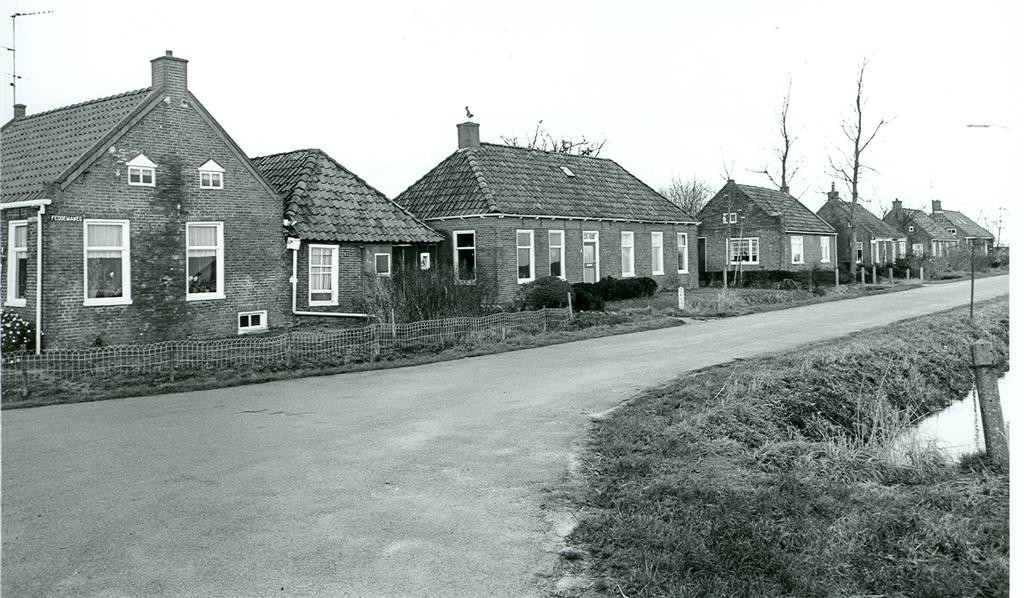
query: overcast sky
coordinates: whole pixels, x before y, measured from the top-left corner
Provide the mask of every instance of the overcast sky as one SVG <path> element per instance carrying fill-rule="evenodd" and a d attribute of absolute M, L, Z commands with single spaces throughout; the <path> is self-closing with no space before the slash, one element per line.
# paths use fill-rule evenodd
<path fill-rule="evenodd" d="M 889 120 L 863 158 L 878 172 L 865 172 L 862 196 L 877 214 L 897 196 L 911 207 L 927 207 L 931 199 L 994 223 L 999 205 L 1014 212 L 1022 154 L 1023 56 L 1018 29 L 1023 13 L 1011 3 L 797 2 L 604 3 L 590 2 L 266 2 L 101 2 L 40 0 L 4 2 L 1 25 L 5 47 L 11 44 L 11 13 L 54 10 L 50 15 L 18 17 L 18 99 L 31 113 L 150 85 L 149 61 L 169 49 L 189 61 L 190 88 L 250 156 L 317 146 L 393 198 L 456 148 L 456 128 L 469 104 L 485 141 L 500 142 L 499 135 L 525 135 L 541 120 L 554 134 L 607 139 L 603 153 L 658 189 L 675 177 L 703 179 L 717 189 L 727 168 L 738 182 L 770 185 L 757 171 L 773 167 L 778 108 L 792 79 L 791 125 L 798 135 L 793 152 L 801 167 L 791 188 L 811 209 L 818 209 L 833 178 L 828 172 L 828 156 L 847 150 L 839 124 L 851 114 L 858 65 L 866 57 L 866 124 Z M 3 85 L 2 121 L 11 117 L 11 87 Z M 9 82 L 11 52 L 3 51 L 3 70 Z M 968 129 L 967 124 L 1000 125 Z"/>

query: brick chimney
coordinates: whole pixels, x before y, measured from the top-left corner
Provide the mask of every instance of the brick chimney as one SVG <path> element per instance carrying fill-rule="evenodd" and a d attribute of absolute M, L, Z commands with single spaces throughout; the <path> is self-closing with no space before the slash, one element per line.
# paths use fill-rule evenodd
<path fill-rule="evenodd" d="M 480 147 L 479 124 L 470 121 L 466 121 L 457 125 L 458 133 L 458 149 L 469 148 L 475 148 Z"/>
<path fill-rule="evenodd" d="M 892 202 L 892 211 L 898 213 L 898 212 L 902 211 L 902 204 L 901 200 L 895 198 Z"/>
<path fill-rule="evenodd" d="M 827 200 L 834 200 L 839 201 L 839 194 L 835 188 L 835 183 L 833 182 L 831 186 L 831 190 L 827 194 Z"/>
<path fill-rule="evenodd" d="M 26 114 L 26 104 L 14 104 L 14 110 L 13 117 L 16 118 L 24 117 Z"/>
<path fill-rule="evenodd" d="M 932 203 L 932 213 L 940 213 L 944 210 L 942 210 L 941 201 L 939 200 L 932 200 L 931 205 Z"/>
<path fill-rule="evenodd" d="M 790 189 L 788 185 L 785 185 L 780 188 L 780 192 L 784 193 L 785 194 L 789 194 Z"/>
<path fill-rule="evenodd" d="M 167 96 L 171 98 L 172 102 L 178 102 L 184 99 L 187 87 L 187 60 L 173 56 L 172 51 L 168 50 L 165 55 L 152 60 L 152 88 L 162 88 Z"/>

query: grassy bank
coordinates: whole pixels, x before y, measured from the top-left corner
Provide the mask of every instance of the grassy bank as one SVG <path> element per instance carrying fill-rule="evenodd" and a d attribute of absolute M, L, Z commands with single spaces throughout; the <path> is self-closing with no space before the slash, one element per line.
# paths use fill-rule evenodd
<path fill-rule="evenodd" d="M 990 339 L 1005 359 L 1008 340 L 1008 303 L 1004 298 L 977 308 L 977 325 L 972 327 L 963 308 L 783 354 L 709 369 L 647 393 L 595 425 L 590 449 L 583 463 L 577 502 L 585 516 L 570 539 L 590 553 L 583 566 L 596 581 L 587 592 L 620 596 L 820 596 L 843 595 L 928 596 L 1005 596 L 1008 592 L 1008 476 L 976 458 L 948 466 L 937 455 L 916 451 L 907 462 L 891 458 L 892 441 L 909 423 L 962 397 L 972 386 L 968 351 L 973 336 Z"/>

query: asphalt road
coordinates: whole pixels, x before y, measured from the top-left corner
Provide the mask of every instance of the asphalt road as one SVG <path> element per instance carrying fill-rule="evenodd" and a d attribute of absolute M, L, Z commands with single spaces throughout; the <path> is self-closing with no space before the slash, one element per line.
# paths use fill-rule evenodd
<path fill-rule="evenodd" d="M 200 392 L 7 411 L 2 414 L 2 592 L 4 596 L 537 596 L 556 562 L 552 532 L 543 507 L 547 490 L 558 488 L 577 443 L 586 433 L 589 414 L 611 408 L 641 389 L 666 382 L 686 371 L 834 337 L 967 303 L 968 283 L 952 283 L 903 292 L 423 366 L 303 379 Z M 978 300 L 1008 293 L 1007 276 L 978 280 Z"/>

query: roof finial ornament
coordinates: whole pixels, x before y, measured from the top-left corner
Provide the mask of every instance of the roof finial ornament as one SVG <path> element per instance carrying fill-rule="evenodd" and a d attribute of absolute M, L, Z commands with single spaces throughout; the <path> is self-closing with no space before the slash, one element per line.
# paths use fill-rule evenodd
<path fill-rule="evenodd" d="M 467 118 L 468 118 L 472 119 L 474 116 L 470 111 L 468 104 L 465 108 Z"/>

